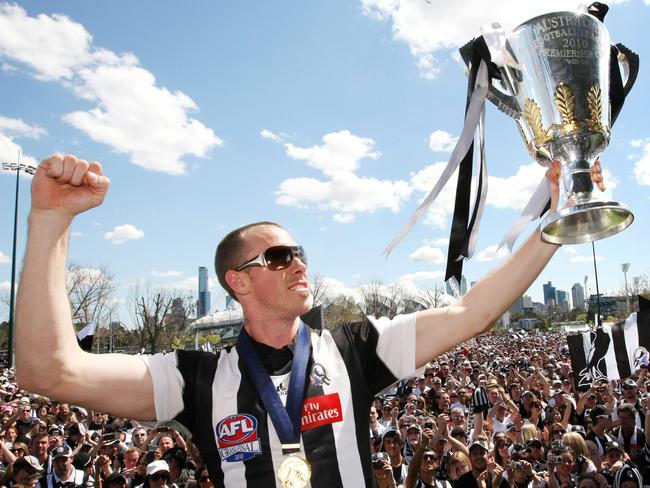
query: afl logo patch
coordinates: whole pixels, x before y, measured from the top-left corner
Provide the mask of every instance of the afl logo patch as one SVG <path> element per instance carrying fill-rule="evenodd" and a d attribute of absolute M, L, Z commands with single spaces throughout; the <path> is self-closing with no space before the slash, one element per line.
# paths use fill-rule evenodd
<path fill-rule="evenodd" d="M 220 421 L 215 428 L 215 432 L 221 460 L 227 462 L 235 462 L 244 461 L 253 457 L 261 452 L 261 448 L 257 433 L 257 427 L 258 423 L 256 418 L 248 414 L 236 414 L 227 417 Z"/>

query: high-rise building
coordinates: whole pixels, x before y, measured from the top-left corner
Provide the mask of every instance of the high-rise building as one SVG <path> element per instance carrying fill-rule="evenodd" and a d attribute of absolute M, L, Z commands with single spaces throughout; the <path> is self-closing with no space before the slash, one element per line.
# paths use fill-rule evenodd
<path fill-rule="evenodd" d="M 206 267 L 199 267 L 198 294 L 197 319 L 208 314 L 210 310 L 210 294 L 208 286 L 208 271 Z"/>
<path fill-rule="evenodd" d="M 572 296 L 573 308 L 585 309 L 585 296 L 583 287 L 580 283 L 576 283 L 572 286 L 571 291 Z"/>
<path fill-rule="evenodd" d="M 543 285 L 544 304 L 547 306 L 553 306 L 558 303 L 557 294 L 556 288 L 551 284 L 553 283 L 549 281 L 548 283 Z"/>
<path fill-rule="evenodd" d="M 533 305 L 532 298 L 526 295 L 524 295 L 518 299 L 509 310 L 512 313 L 522 313 L 526 312 L 526 309 L 532 309 Z"/>
<path fill-rule="evenodd" d="M 566 291 L 560 290 L 556 290 L 557 301 L 557 305 L 563 310 L 565 311 L 569 311 L 570 307 L 568 299 L 568 294 Z"/>

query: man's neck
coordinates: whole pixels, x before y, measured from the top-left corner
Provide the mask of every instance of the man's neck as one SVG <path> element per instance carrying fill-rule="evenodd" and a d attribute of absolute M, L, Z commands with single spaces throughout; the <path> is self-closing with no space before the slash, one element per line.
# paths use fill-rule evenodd
<path fill-rule="evenodd" d="M 259 343 L 267 345 L 279 350 L 291 343 L 297 333 L 301 318 L 297 317 L 293 319 L 266 319 L 261 318 L 258 320 L 245 320 L 244 327 L 249 336 Z"/>
<path fill-rule="evenodd" d="M 431 485 L 433 485 L 435 480 L 433 471 L 429 471 L 425 472 L 420 472 L 420 479 L 425 483 Z"/>
<path fill-rule="evenodd" d="M 391 465 L 394 469 L 395 468 L 402 465 L 403 461 L 403 457 L 402 457 L 401 453 L 398 454 L 394 456 L 390 456 L 391 460 Z"/>

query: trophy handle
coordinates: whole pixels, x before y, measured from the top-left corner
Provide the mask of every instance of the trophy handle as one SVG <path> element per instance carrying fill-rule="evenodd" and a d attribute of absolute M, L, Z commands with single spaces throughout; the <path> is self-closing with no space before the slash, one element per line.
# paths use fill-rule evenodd
<path fill-rule="evenodd" d="M 487 99 L 496 105 L 501 111 L 515 119 L 518 119 L 521 115 L 521 111 L 515 97 L 503 91 L 496 85 L 494 79 L 493 82 L 489 87 L 487 95 Z"/>
<path fill-rule="evenodd" d="M 617 42 L 616 47 L 619 53 L 619 62 L 626 65 L 628 69 L 628 75 L 623 88 L 626 97 L 634 84 L 638 75 L 639 65 L 639 56 L 634 52 L 622 44 Z"/>

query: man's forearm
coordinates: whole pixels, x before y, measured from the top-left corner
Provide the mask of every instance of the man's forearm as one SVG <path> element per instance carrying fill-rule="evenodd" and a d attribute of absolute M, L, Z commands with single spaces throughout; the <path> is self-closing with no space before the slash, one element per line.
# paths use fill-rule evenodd
<path fill-rule="evenodd" d="M 539 232 L 534 232 L 515 254 L 505 263 L 479 281 L 457 304 L 441 309 L 432 309 L 418 313 L 417 317 L 416 366 L 422 366 L 432 358 L 458 344 L 486 330 L 525 292 L 538 276 L 554 254 L 559 246 L 542 242 Z"/>
<path fill-rule="evenodd" d="M 70 307 L 66 292 L 66 263 L 68 231 L 71 218 L 58 212 L 32 212 L 29 217 L 29 230 L 26 254 L 17 297 L 16 318 L 16 364 L 18 380 L 22 388 L 51 394 L 57 382 L 61 381 L 60 373 L 69 359 L 71 350 L 78 347 L 71 323 Z"/>

